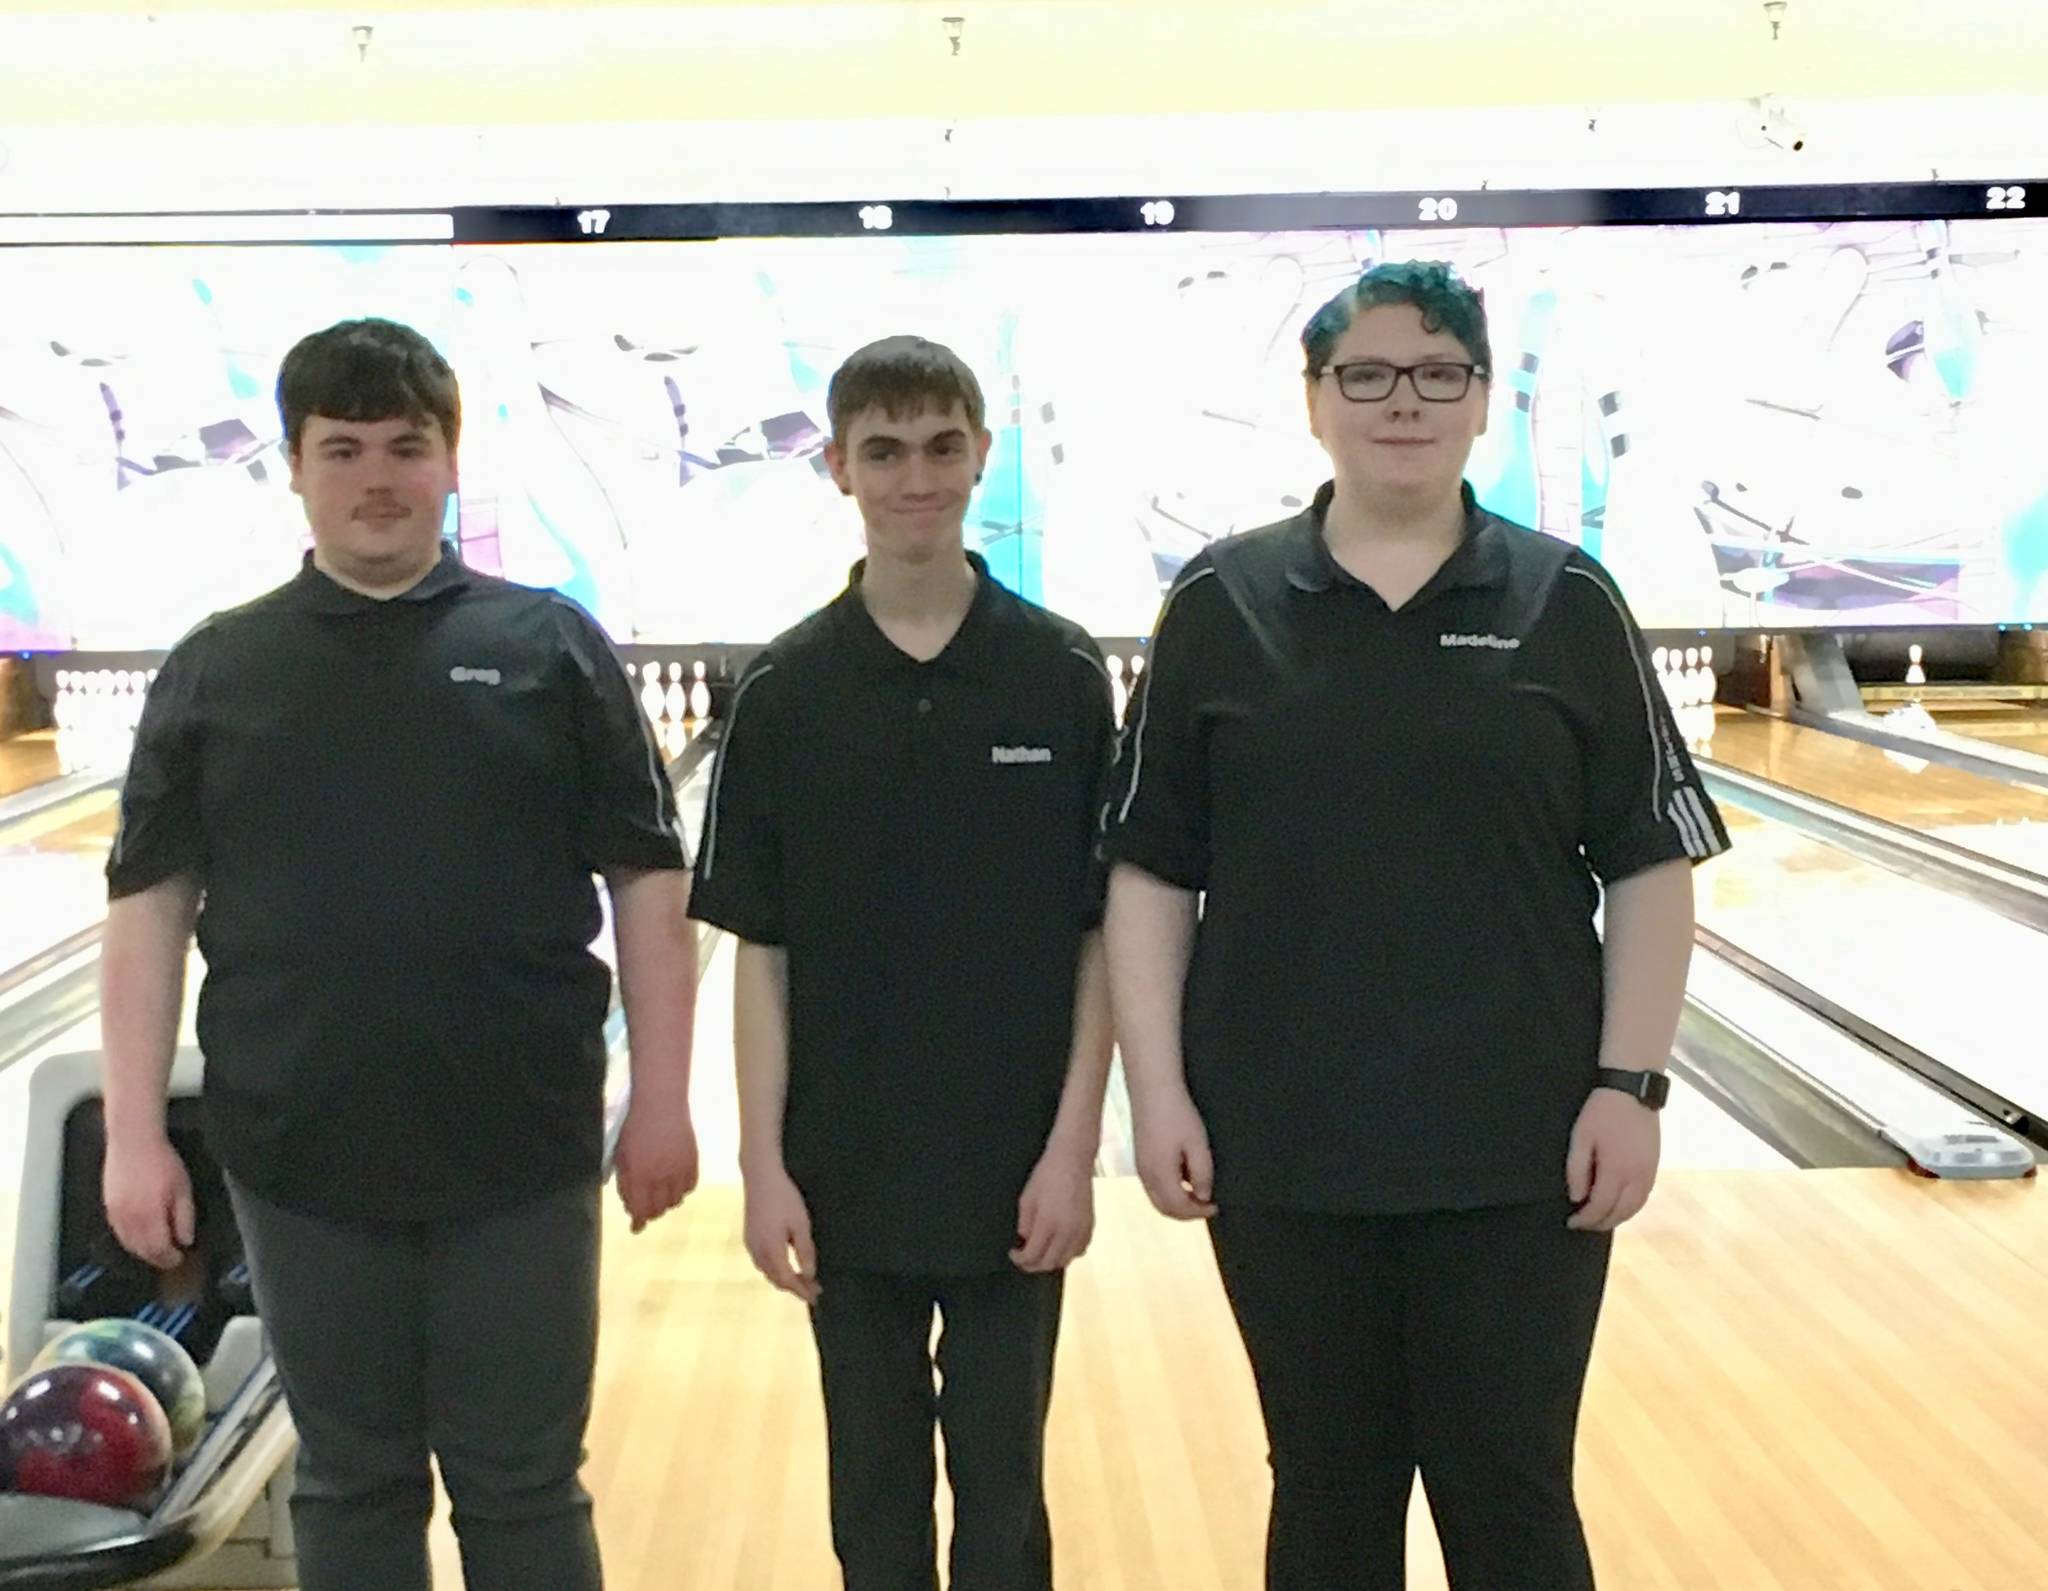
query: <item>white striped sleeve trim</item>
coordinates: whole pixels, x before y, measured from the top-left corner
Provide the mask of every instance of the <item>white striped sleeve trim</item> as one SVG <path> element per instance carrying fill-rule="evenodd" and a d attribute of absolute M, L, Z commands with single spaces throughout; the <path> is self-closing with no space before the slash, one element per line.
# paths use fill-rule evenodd
<path fill-rule="evenodd" d="M 643 746 L 647 761 L 650 786 L 653 800 L 655 829 L 665 837 L 682 842 L 678 820 L 670 816 L 669 805 L 672 792 L 650 722 L 635 701 L 635 716 L 640 723 Z"/>
<path fill-rule="evenodd" d="M 1138 795 L 1143 772 L 1145 737 L 1148 725 L 1150 704 L 1157 665 L 1156 648 L 1174 604 L 1188 590 L 1205 578 L 1216 574 L 1212 565 L 1203 568 L 1169 593 L 1154 629 L 1153 643 L 1155 654 L 1146 674 L 1146 684 L 1140 706 L 1138 721 L 1132 736 L 1132 766 L 1129 784 L 1116 819 L 1120 823 L 1126 821 Z"/>
<path fill-rule="evenodd" d="M 1721 843 L 1699 792 L 1688 784 L 1675 791 L 1669 807 L 1670 818 L 1682 837 L 1688 859 L 1695 861 L 1705 860 L 1721 853 L 1724 847 Z"/>
<path fill-rule="evenodd" d="M 1649 661 L 1640 648 L 1620 601 L 1608 584 L 1591 570 L 1568 563 L 1564 572 L 1589 581 L 1609 604 L 1621 629 L 1636 671 L 1643 703 L 1651 771 L 1649 805 L 1652 815 L 1661 820 L 1667 816 L 1662 800 L 1663 762 L 1659 719 L 1655 709 L 1657 687 Z"/>
<path fill-rule="evenodd" d="M 1070 646 L 1069 652 L 1083 661 L 1100 677 L 1107 688 L 1112 684 L 1106 665 L 1098 654 L 1089 649 L 1078 646 Z"/>
<path fill-rule="evenodd" d="M 745 696 L 756 682 L 774 670 L 775 664 L 766 664 L 739 682 L 727 712 L 719 749 L 715 762 L 707 805 L 702 847 L 701 876 L 708 883 L 714 875 L 723 776 L 739 722 L 739 712 Z"/>

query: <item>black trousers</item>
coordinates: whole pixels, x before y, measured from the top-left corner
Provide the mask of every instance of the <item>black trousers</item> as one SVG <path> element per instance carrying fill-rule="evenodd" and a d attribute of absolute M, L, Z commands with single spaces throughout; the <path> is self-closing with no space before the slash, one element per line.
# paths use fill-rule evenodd
<path fill-rule="evenodd" d="M 300 1441 L 292 1515 L 303 1591 L 429 1591 L 430 1453 L 448 1493 L 468 1591 L 599 1591 L 602 1582 L 589 1498 L 578 1478 L 595 1366 L 600 1210 L 597 1186 L 580 1186 L 486 1218 L 442 1223 L 339 1224 L 280 1209 L 230 1180 L 256 1296 Z"/>
<path fill-rule="evenodd" d="M 1454 1591 L 1592 1591 L 1593 1575 L 1572 1485 L 1577 1417 L 1608 1268 L 1610 1236 L 1567 1230 L 1563 1196 L 1545 1204 L 1387 1216 L 1335 1216 L 1225 1208 L 1210 1223 L 1221 1275 L 1249 1355 L 1266 1423 L 1274 1485 L 1266 1557 L 1267 1591 L 1399 1591 L 1404 1582 L 1405 1520 L 1415 1475 L 1420 1471 Z"/>
<path fill-rule="evenodd" d="M 1051 1591 L 1051 1534 L 1043 1490 L 1044 1430 L 1050 1398 L 1064 1276 L 1015 1273 L 962 1277 L 909 1277 L 823 1267 L 811 1319 L 819 1353 L 827 1426 L 832 1535 L 847 1591 L 937 1591 L 935 1425 L 943 1434 L 954 1511 L 950 1591 Z M 942 1323 L 935 1359 L 930 1345 L 934 1308 Z"/>

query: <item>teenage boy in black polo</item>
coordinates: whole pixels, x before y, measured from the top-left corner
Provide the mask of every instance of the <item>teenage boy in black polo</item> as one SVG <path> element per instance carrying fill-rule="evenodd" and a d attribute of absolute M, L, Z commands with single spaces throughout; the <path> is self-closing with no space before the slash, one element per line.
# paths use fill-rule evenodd
<path fill-rule="evenodd" d="M 199 1016 L 209 1141 L 224 1170 L 300 1443 L 293 1511 L 303 1591 L 427 1591 L 431 1452 L 448 1492 L 470 1587 L 594 1591 L 602 1583 L 588 1497 L 577 1478 L 594 1368 L 607 969 L 588 950 L 601 925 L 592 873 L 606 877 L 632 1052 L 633 1099 L 617 1152 L 620 1192 L 636 1228 L 680 1202 L 697 1175 L 687 1093 L 695 956 L 674 800 L 635 698 L 600 629 L 564 598 L 470 573 L 440 544 L 460 425 L 453 372 L 415 331 L 359 320 L 305 338 L 284 360 L 277 391 L 295 490 L 304 500 L 314 548 L 293 582 L 199 626 L 170 652 L 145 708 L 123 794 L 102 956 L 108 1218 L 128 1250 L 170 1268 L 196 1237 L 192 1186 L 165 1134 L 165 1096 L 194 921 L 207 965 Z"/>
<path fill-rule="evenodd" d="M 1100 781 L 1114 735 L 1107 673 L 1086 633 L 1003 589 L 962 545 L 962 518 L 991 444 L 976 378 L 947 348 L 902 336 L 860 349 L 835 375 L 829 394 L 831 472 L 863 514 L 868 552 L 844 595 L 770 644 L 738 682 L 714 774 L 691 910 L 738 936 L 736 1038 L 749 1253 L 770 1281 L 810 1303 L 826 1404 L 834 1543 L 849 1591 L 936 1589 L 934 1421 L 943 1429 L 955 1509 L 950 1582 L 963 1591 L 1048 1591 L 1052 1553 L 1042 1485 L 1043 1445 L 1064 1270 L 1092 1233 L 1091 1177 L 1110 1051 L 1093 840 Z M 934 1307 L 943 1319 L 935 1393 L 930 1337 Z"/>

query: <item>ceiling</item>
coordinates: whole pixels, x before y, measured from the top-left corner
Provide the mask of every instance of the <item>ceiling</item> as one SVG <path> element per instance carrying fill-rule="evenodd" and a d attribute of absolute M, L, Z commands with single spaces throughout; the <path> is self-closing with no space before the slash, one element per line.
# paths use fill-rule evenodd
<path fill-rule="evenodd" d="M 0 128 L 161 124 L 191 128 L 303 124 L 443 125 L 1011 117 L 1691 102 L 1772 93 L 1821 99 L 2041 93 L 2048 82 L 2048 3 L 2020 0 L 1790 0 L 1780 42 L 1772 43 L 1761 0 L 1447 0 L 1428 5 L 1268 0 L 766 0 L 750 5 L 623 0 L 597 5 L 440 0 L 431 5 L 305 0 L 285 8 L 262 0 L 0 0 Z M 959 55 L 950 52 L 942 17 L 963 16 Z M 367 58 L 359 59 L 352 28 L 372 26 Z"/>

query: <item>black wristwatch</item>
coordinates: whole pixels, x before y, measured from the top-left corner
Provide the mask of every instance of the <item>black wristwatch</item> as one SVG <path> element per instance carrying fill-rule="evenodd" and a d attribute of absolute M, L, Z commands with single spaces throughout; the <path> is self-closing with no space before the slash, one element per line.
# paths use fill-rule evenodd
<path fill-rule="evenodd" d="M 1599 1068 L 1596 1074 L 1596 1087 L 1613 1089 L 1629 1095 L 1651 1110 L 1661 1110 L 1667 1102 L 1670 1086 L 1669 1077 L 1663 1071 Z"/>

